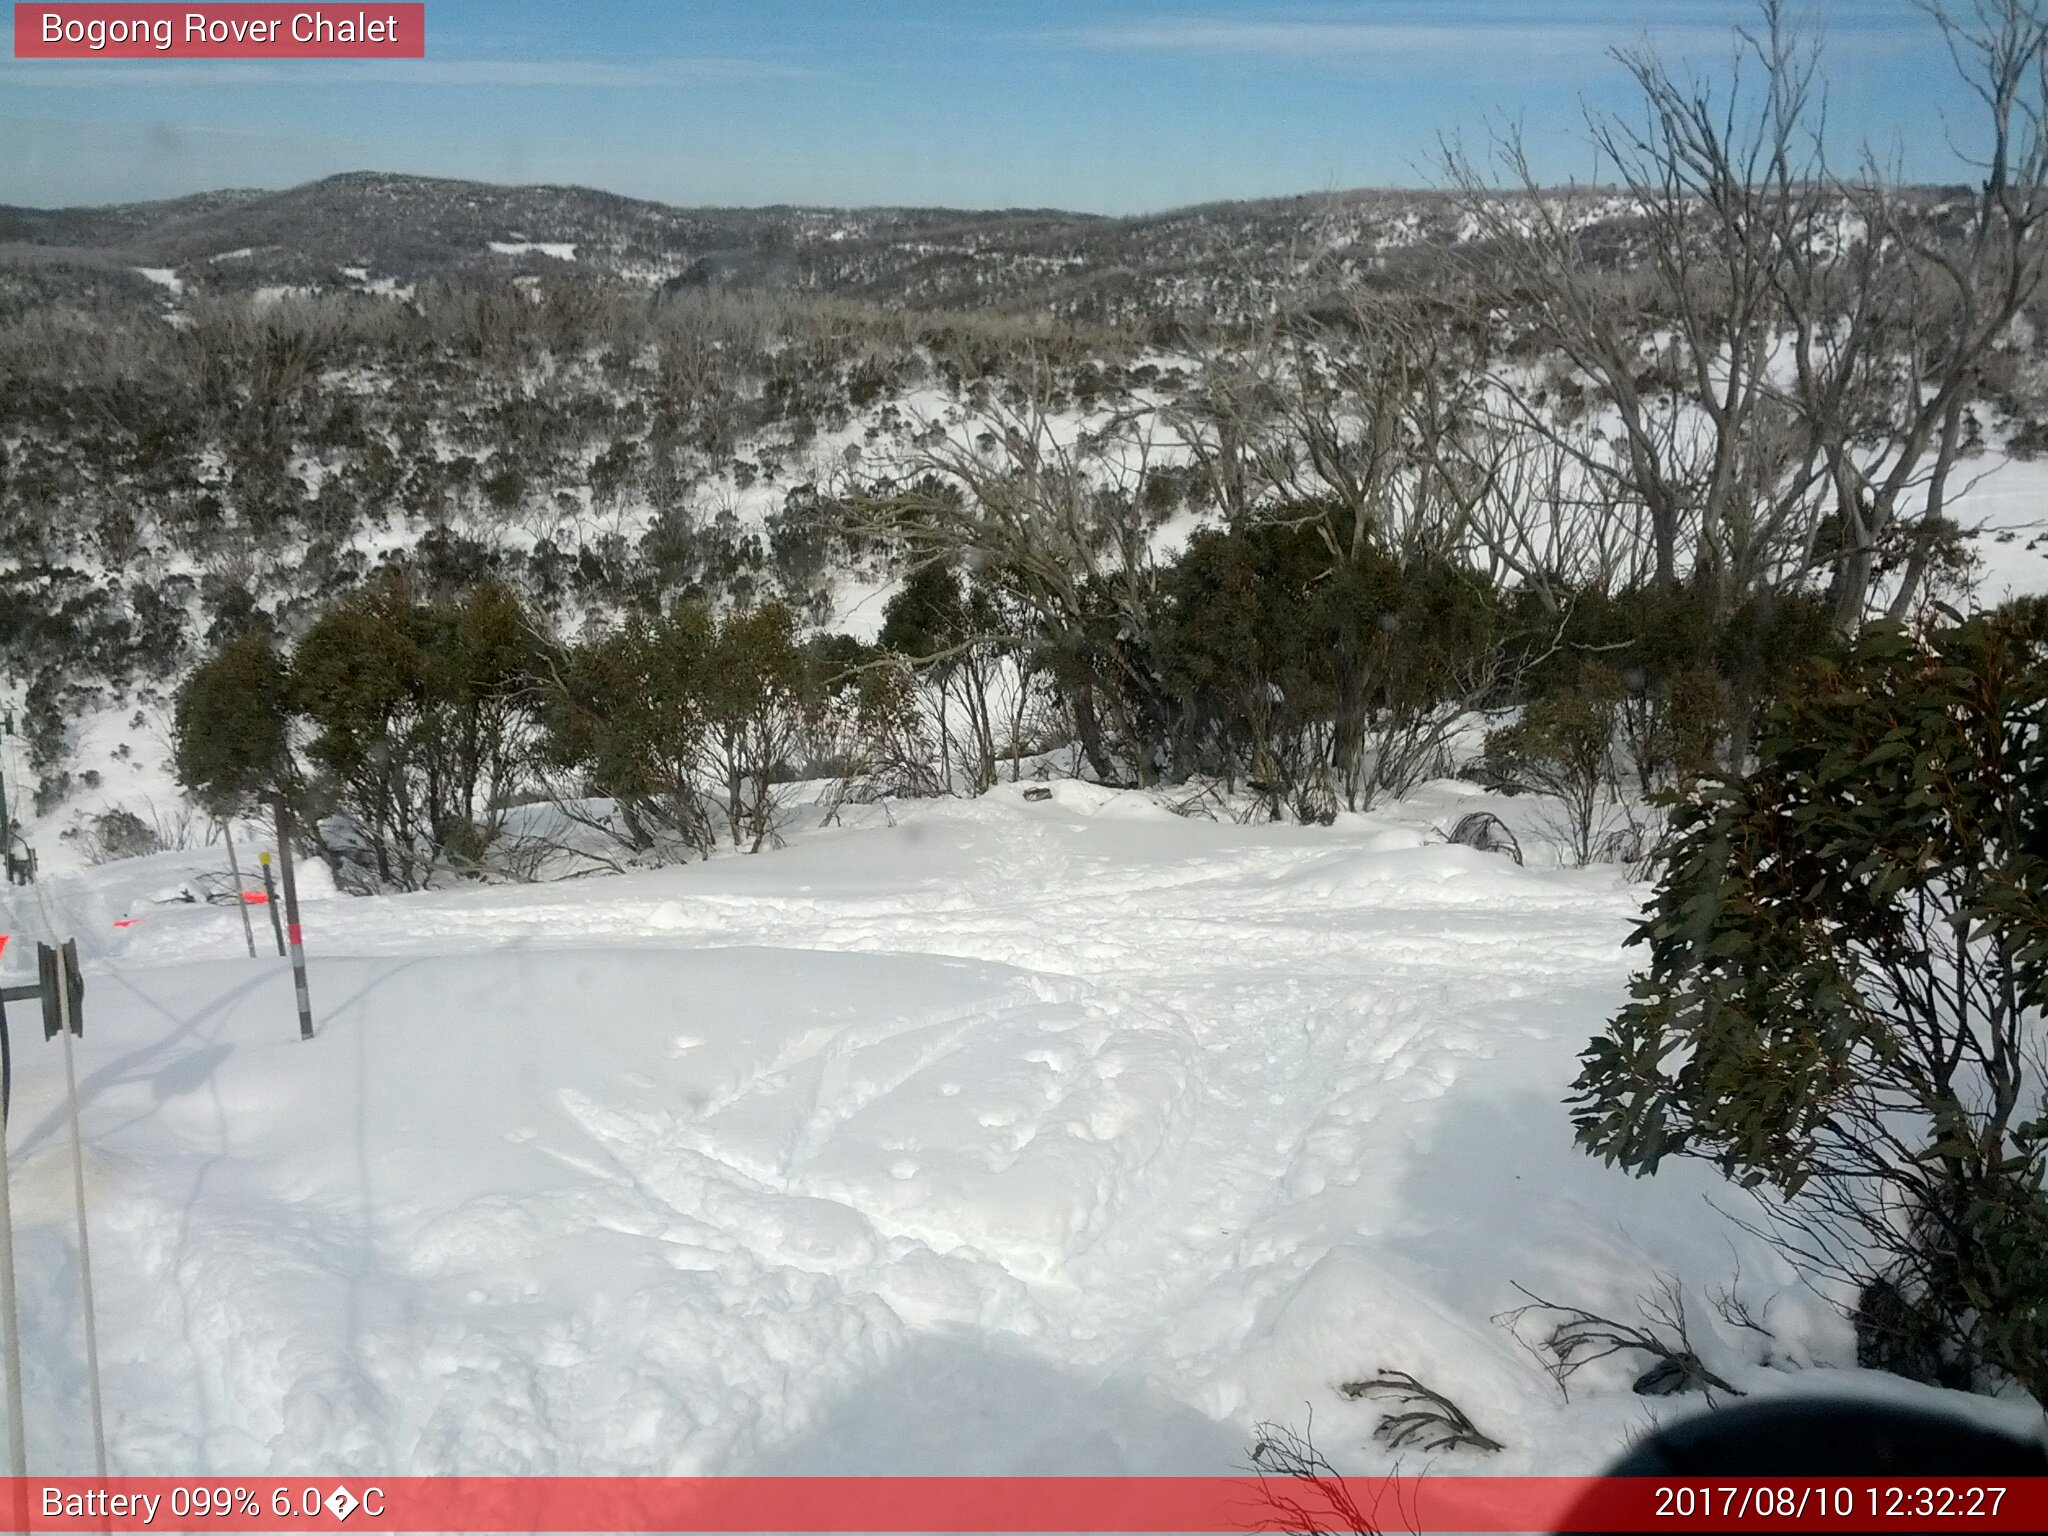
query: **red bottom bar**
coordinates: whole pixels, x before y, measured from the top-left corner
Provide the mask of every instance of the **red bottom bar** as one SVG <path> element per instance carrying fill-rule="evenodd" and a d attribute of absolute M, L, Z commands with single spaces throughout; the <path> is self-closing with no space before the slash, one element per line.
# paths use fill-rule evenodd
<path fill-rule="evenodd" d="M 31 1531 L 712 1532 L 1118 1532 L 1375 1531 L 1438 1532 L 2048 1530 L 2048 1478 L 1906 1479 L 1629 1479 L 1443 1476 L 1351 1479 L 966 1477 L 782 1478 L 113 1478 L 0 1479 L 0 1528 Z"/>

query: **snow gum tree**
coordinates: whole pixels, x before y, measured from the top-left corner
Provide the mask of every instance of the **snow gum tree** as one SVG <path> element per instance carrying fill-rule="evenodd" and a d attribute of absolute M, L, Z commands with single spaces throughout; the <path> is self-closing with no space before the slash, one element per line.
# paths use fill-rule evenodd
<path fill-rule="evenodd" d="M 2048 264 L 2048 11 L 2036 0 L 1922 0 L 1931 54 L 1945 49 L 1974 108 L 1948 134 L 1979 174 L 1975 188 L 1934 194 L 1906 187 L 1892 168 L 1867 155 L 1852 173 L 1830 162 L 1820 52 L 1796 30 L 1784 0 L 1763 0 L 1725 86 L 1675 69 L 1644 48 L 1620 53 L 1640 110 L 1589 117 L 1596 184 L 1559 189 L 1540 184 L 1518 132 L 1503 134 L 1490 164 L 1454 148 L 1447 157 L 1448 184 L 1485 238 L 1483 277 L 1596 409 L 1591 421 L 1561 419 L 1518 365 L 1492 369 L 1488 395 L 1493 431 L 1553 449 L 1580 498 L 1603 504 L 1602 531 L 1660 589 L 1691 581 L 1717 608 L 1820 585 L 1845 636 L 1870 617 L 1909 618 L 1958 553 L 1950 507 L 1974 407 L 2014 346 L 2015 326 L 2039 296 Z M 1635 224 L 1632 277 L 1619 283 L 1592 257 L 1620 214 Z M 1514 564 L 1519 534 L 1495 552 Z"/>
<path fill-rule="evenodd" d="M 1109 783 L 1156 783 L 1167 760 L 1173 707 L 1159 689 L 1150 658 L 1160 567 L 1152 542 L 1167 514 L 1153 490 L 1162 467 L 1154 452 L 1154 423 L 1136 411 L 1122 410 L 1083 430 L 1070 430 L 1054 411 L 1053 369 L 1034 358 L 1013 402 L 990 402 L 969 435 L 929 430 L 896 482 L 863 499 L 848 532 L 905 549 L 913 565 L 941 562 L 965 568 L 1019 618 L 1038 642 L 1032 664 L 1063 697 L 1079 744 L 1098 780 Z"/>
<path fill-rule="evenodd" d="M 979 794 L 995 784 L 1004 743 L 1000 692 L 1006 664 L 1017 670 L 1016 692 L 1029 689 L 1029 658 L 1013 635 L 999 595 L 984 581 L 963 581 L 953 565 L 933 560 L 914 569 L 886 606 L 879 641 L 883 649 L 905 657 L 933 685 L 941 782 L 952 783 L 956 760 L 968 791 Z M 1018 749 L 1013 732 L 1009 744 L 1013 753 Z"/>
<path fill-rule="evenodd" d="M 1707 1157 L 1765 1197 L 1773 1230 L 1794 1257 L 1819 1275 L 1861 1290 L 1856 1312 L 1863 1358 L 1958 1385 L 2003 1376 L 2048 1395 L 2048 1026 L 2048 660 L 2039 626 L 1993 614 L 1916 637 L 1897 626 L 1873 626 L 1841 665 L 1821 665 L 1767 714 L 1749 774 L 1710 782 L 1675 807 L 1671 842 L 1648 916 L 1630 940 L 1650 953 L 1629 1003 L 1585 1052 L 1572 1103 L 1582 1145 L 1640 1175 L 1673 1156 Z"/>
<path fill-rule="evenodd" d="M 709 768 L 723 790 L 729 827 L 735 847 L 756 853 L 773 838 L 783 793 L 805 749 L 822 701 L 816 672 L 798 636 L 796 614 L 783 603 L 768 603 L 728 614 L 718 626 L 704 683 Z"/>

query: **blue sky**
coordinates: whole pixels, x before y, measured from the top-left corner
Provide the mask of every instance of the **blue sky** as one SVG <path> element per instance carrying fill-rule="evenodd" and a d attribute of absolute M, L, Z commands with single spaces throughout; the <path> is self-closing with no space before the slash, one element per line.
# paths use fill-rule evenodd
<path fill-rule="evenodd" d="M 678 203 L 946 204 L 1140 212 L 1214 199 L 1426 182 L 1440 132 L 1483 136 L 1490 121 L 1521 121 L 1548 180 L 1589 174 L 1581 111 L 1627 104 L 1609 48 L 1650 36 L 1667 55 L 1706 71 L 1726 66 L 1732 26 L 1755 15 L 1739 0 L 1366 0 L 1302 4 L 1172 0 L 659 0 L 428 0 L 425 61 L 0 61 L 0 202 L 51 206 L 156 197 L 227 186 L 281 187 L 346 169 L 392 170 L 513 182 L 575 182 Z M 1963 177 L 1944 122 L 1969 118 L 1937 37 L 1908 0 L 1822 0 L 1806 11 L 1825 28 L 1832 135 L 1844 144 L 1874 140 L 1916 180 Z"/>

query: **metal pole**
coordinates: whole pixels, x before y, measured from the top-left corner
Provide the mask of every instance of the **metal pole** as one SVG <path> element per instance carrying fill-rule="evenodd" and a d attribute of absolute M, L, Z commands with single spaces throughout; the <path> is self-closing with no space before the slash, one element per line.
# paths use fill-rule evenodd
<path fill-rule="evenodd" d="M 4 865 L 5 878 L 11 885 L 15 872 L 15 861 L 13 851 L 13 821 L 7 810 L 4 755 L 0 755 L 0 865 Z M 10 711 L 0 723 L 0 738 L 11 733 L 12 719 Z"/>
<path fill-rule="evenodd" d="M 268 912 L 279 956 L 285 956 L 287 950 L 280 912 L 279 897 L 273 874 L 271 854 L 267 850 L 261 852 L 259 856 Z"/>
<path fill-rule="evenodd" d="M 94 1293 L 91 1272 L 81 1133 L 72 1037 L 78 1027 L 68 975 L 76 967 L 75 939 L 65 944 L 67 965 L 56 986 L 61 1022 L 60 1034 L 65 1067 L 73 1159 L 89 1395 L 94 1441 L 96 1475 L 103 1481 L 108 1475 L 96 1329 Z"/>
<path fill-rule="evenodd" d="M 248 912 L 248 903 L 244 889 L 230 826 L 227 820 L 223 818 L 221 826 L 235 889 L 235 900 L 239 910 L 249 957 L 254 958 L 256 954 L 252 925 Z"/>
<path fill-rule="evenodd" d="M 14 823 L 7 807 L 4 750 L 0 748 L 0 865 L 4 865 L 4 875 L 8 884 L 16 883 L 17 862 L 14 850 Z M 13 734 L 12 715 L 10 710 L 0 718 L 0 739 Z"/>
<path fill-rule="evenodd" d="M 10 1471 L 17 1494 L 14 1529 L 26 1530 L 26 1470 L 25 1431 L 11 1198 L 11 1177 L 5 1114 L 0 1112 L 0 1329 L 4 1329 L 5 1357 L 5 1384 L 9 1430 Z M 0 999 L 0 1053 L 9 1048 L 4 999 Z"/>
<path fill-rule="evenodd" d="M 286 929 L 293 970 L 298 1013 L 302 1040 L 311 1040 L 313 1030 L 290 836 L 290 813 L 283 794 L 274 794 L 272 798 L 276 817 L 278 849 L 284 893 Z"/>

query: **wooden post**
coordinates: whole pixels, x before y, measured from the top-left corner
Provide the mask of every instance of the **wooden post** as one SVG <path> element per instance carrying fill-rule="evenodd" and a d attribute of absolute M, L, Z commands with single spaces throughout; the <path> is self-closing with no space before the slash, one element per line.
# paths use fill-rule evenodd
<path fill-rule="evenodd" d="M 271 796 L 275 812 L 278 849 L 284 893 L 286 932 L 292 965 L 302 1041 L 314 1037 L 306 973 L 302 933 L 296 890 L 294 867 L 290 839 L 290 814 L 284 795 L 277 793 Z"/>
<path fill-rule="evenodd" d="M 254 958 L 256 954 L 252 924 L 247 910 L 249 905 L 244 888 L 230 826 L 227 820 L 222 819 L 221 826 L 235 889 L 236 904 L 240 912 L 249 957 Z"/>
<path fill-rule="evenodd" d="M 259 854 L 263 883 L 266 894 L 266 903 L 279 956 L 285 956 L 287 950 L 280 912 L 279 896 L 274 878 L 271 854 L 266 850 Z"/>

